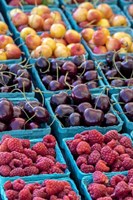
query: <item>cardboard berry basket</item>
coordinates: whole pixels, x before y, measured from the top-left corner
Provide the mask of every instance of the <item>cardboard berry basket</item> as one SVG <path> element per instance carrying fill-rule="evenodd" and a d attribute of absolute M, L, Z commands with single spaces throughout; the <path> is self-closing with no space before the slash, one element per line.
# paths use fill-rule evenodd
<path fill-rule="evenodd" d="M 93 53 L 91 49 L 87 44 L 85 40 L 83 40 L 83 43 L 87 51 L 90 55 L 90 57 L 94 60 L 104 60 L 105 59 L 107 54 L 97 54 Z M 126 28 L 122 27 L 124 28 L 116 28 L 110 29 L 111 36 L 112 35 L 115 33 L 119 32 L 123 32 L 127 33 L 131 35 L 132 38 L 133 36 L 133 30 L 130 28 Z M 120 56 L 131 55 L 132 57 L 133 53 L 126 53 L 128 54 L 123 53 L 119 55 L 122 55 Z"/>
<path fill-rule="evenodd" d="M 81 187 L 81 191 L 85 198 L 85 200 L 92 200 L 91 196 L 87 189 L 87 186 L 92 183 L 93 183 L 93 178 L 91 176 L 87 176 L 82 179 Z M 116 172 L 116 174 L 113 174 L 113 172 L 111 175 L 107 175 L 107 176 L 110 180 L 114 175 L 118 175 L 117 174 Z M 120 172 L 122 173 L 118 173 L 118 174 L 125 175 L 127 175 L 127 172 Z"/>
<path fill-rule="evenodd" d="M 59 119 L 56 117 L 54 112 L 51 106 L 50 102 L 50 98 L 47 98 L 45 103 L 48 110 L 50 114 L 51 120 L 51 122 L 53 122 L 52 128 L 53 128 L 55 134 L 58 141 L 62 148 L 62 140 L 65 138 L 74 137 L 78 132 L 82 132 L 83 131 L 96 129 L 104 134 L 108 131 L 111 130 L 117 130 L 118 132 L 122 130 L 123 123 L 121 119 L 113 108 L 110 109 L 110 112 L 116 115 L 117 118 L 119 123 L 118 125 L 110 126 L 106 127 L 96 126 L 88 126 L 90 127 L 84 126 L 75 126 L 67 127 L 63 127 Z M 94 96 L 97 96 L 101 94 L 99 91 L 99 93 L 95 93 L 95 91 L 93 91 L 90 93 Z"/>
<path fill-rule="evenodd" d="M 66 161 L 68 164 L 68 165 L 72 172 L 75 176 L 74 175 L 77 184 L 81 184 L 81 182 L 82 178 L 87 176 L 92 177 L 92 174 L 94 173 L 85 173 L 81 171 L 77 165 L 75 160 L 69 148 L 66 143 L 69 140 L 75 139 L 71 137 L 72 138 L 67 138 L 63 139 L 63 148 Z M 128 171 L 123 171 L 121 172 L 108 172 L 104 174 L 109 175 L 114 175 L 123 173 L 126 174 L 127 172 Z M 124 134 L 122 135 L 126 136 L 131 139 L 131 138 L 128 134 Z"/>
<path fill-rule="evenodd" d="M 8 177 L 4 177 L 0 175 L 0 182 L 2 181 L 15 180 L 19 178 L 21 178 L 26 181 L 30 179 L 32 181 L 37 181 L 39 179 L 43 180 L 44 179 L 58 178 L 69 177 L 70 175 L 70 173 L 68 169 L 67 170 L 66 168 L 65 173 L 62 173 L 58 174 L 60 173 L 46 174 L 40 174 L 28 176 L 23 176 L 19 177 L 21 176 Z M 65 160 L 64 159 L 60 149 L 57 143 L 56 144 L 55 148 L 56 156 L 56 161 L 61 163 L 62 164 L 66 164 Z M 42 141 L 42 139 L 32 139 L 34 140 L 30 140 L 31 144 L 31 147 L 37 143 Z"/>
<path fill-rule="evenodd" d="M 20 33 L 15 26 L 12 21 L 10 15 L 10 11 L 12 10 L 8 10 L 6 13 L 9 26 L 12 31 L 15 35 L 16 37 L 20 37 Z M 71 29 L 71 27 L 65 15 L 61 9 L 56 7 L 53 7 L 49 9 L 52 11 L 58 11 L 61 15 L 63 21 L 65 22 L 66 26 L 67 29 Z M 31 11 L 31 9 L 24 9 L 23 11 L 26 13 Z M 37 33 L 41 33 L 43 32 L 39 32 Z"/>
<path fill-rule="evenodd" d="M 64 11 L 66 15 L 67 16 L 69 21 L 70 21 L 70 23 L 74 29 L 78 31 L 82 31 L 83 29 L 84 28 L 80 28 L 77 23 L 74 19 L 72 15 L 73 8 L 74 9 L 77 7 L 74 5 L 72 6 L 70 6 L 64 9 Z M 127 27 L 131 27 L 130 21 L 128 19 L 124 13 L 125 12 L 122 12 L 120 8 L 116 5 L 110 5 L 110 6 L 115 14 L 117 14 L 125 16 L 127 20 Z M 115 27 L 109 27 L 111 28 L 107 28 L 110 29 L 110 30 L 114 28 L 115 28 Z M 117 27 L 116 28 L 123 28 L 124 26 L 120 27 Z"/>
<path fill-rule="evenodd" d="M 10 134 L 11 136 L 25 139 L 32 139 L 41 138 L 48 134 L 50 134 L 51 130 L 51 129 L 46 123 L 42 123 L 40 128 L 39 129 L 35 129 L 29 130 L 30 129 L 20 130 L 15 130 L 0 132 L 0 138 L 2 138 L 2 136 L 6 134 Z M 13 103 L 15 105 L 19 104 L 17 103 L 19 102 L 26 101 L 26 99 L 21 97 L 13 98 L 9 98 L 9 96 L 6 98 Z M 38 100 L 32 97 L 28 97 L 27 100 L 32 101 L 38 101 Z M 0 98 L 2 98 L 1 96 Z"/>
<path fill-rule="evenodd" d="M 132 4 L 132 1 L 130 0 L 131 1 L 123 0 L 119 0 L 118 2 L 120 7 L 123 9 L 126 5 Z"/>
<path fill-rule="evenodd" d="M 120 95 L 116 94 L 113 94 L 112 96 L 112 100 L 113 98 L 115 105 L 114 103 L 114 108 L 118 111 L 119 115 L 123 121 L 124 123 L 123 127 L 124 131 L 127 131 L 125 132 L 130 133 L 133 129 L 133 122 L 129 120 L 125 113 L 124 112 L 120 104 L 119 105 L 118 96 Z"/>
<path fill-rule="evenodd" d="M 123 8 L 123 10 L 125 14 L 129 20 L 131 24 L 131 27 L 133 27 L 133 17 L 129 14 L 128 9 L 128 8 L 130 4 L 129 5 L 125 5 Z"/>
<path fill-rule="evenodd" d="M 71 0 L 59 0 L 60 4 L 66 6 L 71 5 L 69 6 L 73 5 L 72 6 L 74 5 L 75 7 L 75 4 L 71 3 Z M 118 0 L 104 0 L 104 2 L 102 1 L 104 3 L 106 3 L 110 5 L 117 4 Z M 100 4 L 100 2 L 99 0 L 97 4 Z M 91 2 L 90 0 L 89 2 Z M 93 2 L 93 1 L 92 0 L 92 2 Z"/>

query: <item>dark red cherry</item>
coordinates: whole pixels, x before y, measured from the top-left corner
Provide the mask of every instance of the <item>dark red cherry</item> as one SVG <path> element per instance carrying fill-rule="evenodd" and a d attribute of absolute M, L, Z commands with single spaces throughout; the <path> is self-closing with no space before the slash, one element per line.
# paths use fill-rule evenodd
<path fill-rule="evenodd" d="M 30 80 L 31 79 L 30 75 L 26 69 L 21 69 L 17 71 L 17 76 L 29 79 Z"/>
<path fill-rule="evenodd" d="M 129 119 L 129 120 L 133 121 L 133 102 L 128 102 L 130 103 L 125 104 L 124 109 L 125 114 L 126 114 Z"/>
<path fill-rule="evenodd" d="M 16 118 L 21 118 L 23 115 L 22 109 L 18 106 L 13 106 L 13 117 Z"/>
<path fill-rule="evenodd" d="M 31 122 L 26 124 L 26 129 L 38 129 L 39 128 L 39 124 L 38 124 L 35 122 Z"/>
<path fill-rule="evenodd" d="M 117 118 L 114 114 L 110 113 L 108 113 L 104 115 L 104 123 L 103 121 L 104 125 L 105 126 L 113 126 L 118 124 L 118 122 Z"/>
<path fill-rule="evenodd" d="M 73 82 L 72 86 L 76 86 L 77 85 L 82 84 L 82 80 L 77 80 Z"/>
<path fill-rule="evenodd" d="M 45 75 L 44 77 L 43 75 L 42 81 L 45 86 L 48 87 L 48 86 L 53 79 L 54 78 L 50 75 Z"/>
<path fill-rule="evenodd" d="M 76 66 L 80 66 L 84 61 L 84 57 L 82 55 L 80 56 L 73 56 L 72 61 Z"/>
<path fill-rule="evenodd" d="M 109 111 L 110 107 L 110 100 L 108 96 L 106 95 L 101 95 L 94 98 L 94 106 L 96 109 L 100 109 L 101 110 L 105 113 L 107 113 Z"/>
<path fill-rule="evenodd" d="M 60 92 L 62 93 L 52 95 L 51 99 L 50 100 L 51 106 L 54 108 L 58 107 L 57 106 L 62 104 L 66 104 L 70 101 L 69 96 L 67 93 L 63 92 Z"/>
<path fill-rule="evenodd" d="M 47 60 L 48 59 L 46 59 L 42 57 L 41 57 L 37 59 L 35 63 L 35 65 L 36 69 L 40 72 L 46 72 L 44 71 L 48 70 L 49 64 Z"/>
<path fill-rule="evenodd" d="M 38 122 L 39 124 L 42 123 L 47 123 L 49 120 L 50 115 L 49 114 L 47 110 L 43 107 L 39 106 L 37 106 L 33 108 L 34 114 L 35 112 L 35 117 L 33 118 L 35 122 Z"/>
<path fill-rule="evenodd" d="M 25 123 L 26 123 L 25 119 L 21 118 L 16 118 L 12 119 L 9 125 L 9 130 L 21 130 L 25 128 Z"/>
<path fill-rule="evenodd" d="M 129 79 L 126 79 L 125 82 L 127 86 L 133 86 L 133 78 Z"/>
<path fill-rule="evenodd" d="M 18 84 L 17 88 L 21 90 L 22 91 L 29 92 L 31 88 L 31 81 L 29 79 L 21 77 L 17 77 L 19 78 L 16 78 L 14 82 Z"/>
<path fill-rule="evenodd" d="M 0 123 L 0 132 L 6 131 L 7 129 L 7 125 L 1 122 Z"/>
<path fill-rule="evenodd" d="M 72 81 L 70 77 L 69 76 L 65 77 L 65 75 L 61 75 L 59 78 L 59 82 L 62 86 L 64 89 L 68 88 L 68 85 L 66 84 L 70 84 L 71 86 Z"/>
<path fill-rule="evenodd" d="M 64 118 L 68 117 L 70 114 L 74 113 L 74 108 L 69 105 L 65 104 L 62 104 L 58 106 L 57 107 L 55 111 L 56 116 L 61 119 Z"/>
<path fill-rule="evenodd" d="M 95 80 L 98 78 L 97 71 L 93 70 L 89 70 L 91 71 L 88 71 L 84 74 L 83 78 L 85 82 L 87 82 Z"/>
<path fill-rule="evenodd" d="M 52 59 L 50 63 L 51 67 L 50 68 L 51 73 L 53 74 L 57 74 L 57 71 L 59 74 L 61 67 L 65 62 L 64 60 L 60 60 Z"/>
<path fill-rule="evenodd" d="M 125 88 L 121 90 L 119 94 L 119 101 L 122 102 L 127 103 L 133 101 L 133 90 L 128 88 Z"/>
<path fill-rule="evenodd" d="M 6 122 L 6 123 L 13 118 L 13 106 L 11 102 L 5 99 L 1 99 L 0 102 L 0 121 L 2 122 Z"/>
<path fill-rule="evenodd" d="M 37 106 L 41 106 L 41 103 L 38 101 L 29 101 L 24 104 L 24 109 L 29 116 L 32 117 L 34 114 L 33 108 Z"/>
<path fill-rule="evenodd" d="M 118 71 L 115 69 L 114 69 L 107 71 L 105 74 L 105 75 L 108 80 L 113 80 L 111 79 L 118 76 Z"/>
<path fill-rule="evenodd" d="M 22 69 L 22 66 L 19 64 L 14 64 L 10 65 L 10 69 L 9 67 L 10 72 L 11 72 L 15 74 L 17 74 L 17 71 Z"/>
<path fill-rule="evenodd" d="M 82 72 L 86 72 L 92 70 L 96 69 L 95 68 L 95 66 L 94 61 L 90 60 L 87 60 L 85 61 L 79 66 L 78 71 L 82 73 Z"/>
<path fill-rule="evenodd" d="M 2 93 L 6 92 L 5 93 L 11 92 L 14 88 L 15 87 L 4 86 L 0 88 L 0 92 L 4 92 Z"/>
<path fill-rule="evenodd" d="M 127 78 L 130 78 L 131 76 L 131 74 L 133 70 L 133 60 L 125 60 L 127 61 L 123 61 L 121 64 L 121 70 L 122 74 L 125 74 L 123 75 Z"/>
<path fill-rule="evenodd" d="M 83 114 L 86 109 L 88 108 L 92 108 L 92 105 L 91 104 L 87 102 L 82 102 L 84 103 L 79 104 L 77 108 L 77 111 L 81 114 Z"/>
<path fill-rule="evenodd" d="M 50 82 L 48 88 L 49 90 L 53 91 L 62 90 L 63 88 L 63 87 L 59 81 L 55 80 L 54 80 Z"/>
<path fill-rule="evenodd" d="M 81 124 L 81 115 L 78 113 L 75 112 L 69 115 L 71 116 L 68 117 L 67 124 L 65 125 L 70 126 L 80 126 Z"/>
<path fill-rule="evenodd" d="M 114 79 L 116 80 L 112 80 L 110 84 L 112 85 L 110 86 L 117 87 L 121 87 L 125 85 L 125 81 L 120 79 Z"/>
<path fill-rule="evenodd" d="M 86 84 L 89 90 L 92 89 L 93 89 L 98 87 L 98 83 L 94 81 L 91 81 Z"/>
<path fill-rule="evenodd" d="M 111 51 L 107 53 L 106 56 L 106 60 L 109 65 L 113 65 L 113 60 L 118 61 L 120 61 L 121 60 L 118 54 L 119 53 L 113 52 L 115 51 Z"/>
<path fill-rule="evenodd" d="M 72 77 L 76 75 L 77 73 L 77 67 L 74 63 L 70 61 L 66 61 L 62 66 L 61 68 L 61 72 L 63 75 L 67 75 L 65 74 L 68 73 L 68 76 Z"/>

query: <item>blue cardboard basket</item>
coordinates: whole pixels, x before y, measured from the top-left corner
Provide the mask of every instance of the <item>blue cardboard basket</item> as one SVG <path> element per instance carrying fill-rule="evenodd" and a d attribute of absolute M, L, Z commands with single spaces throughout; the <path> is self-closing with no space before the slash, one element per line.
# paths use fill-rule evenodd
<path fill-rule="evenodd" d="M 127 116 L 125 114 L 121 106 L 118 101 L 118 94 L 113 94 L 112 96 L 112 100 L 113 99 L 115 104 L 114 107 L 119 113 L 119 115 L 123 121 L 124 123 L 124 127 L 123 125 L 124 131 L 126 131 L 128 133 L 130 133 L 133 129 L 133 122 L 129 120 Z"/>
<path fill-rule="evenodd" d="M 87 189 L 87 186 L 92 183 L 93 183 L 93 178 L 89 176 L 87 176 L 82 179 L 81 188 L 81 193 L 84 195 L 85 199 L 86 200 L 92 200 L 91 196 Z M 110 179 L 112 179 L 110 178 L 114 176 L 118 174 L 113 174 L 112 175 L 108 175 L 106 176 Z M 126 175 L 127 175 L 127 172 L 122 172 L 119 174 Z"/>
<path fill-rule="evenodd" d="M 92 126 L 88 127 L 86 126 L 64 127 L 62 126 L 60 120 L 56 117 L 52 108 L 50 104 L 50 98 L 47 98 L 45 103 L 47 108 L 49 112 L 51 117 L 51 121 L 53 122 L 52 128 L 54 129 L 52 130 L 56 130 L 55 132 L 56 138 L 57 136 L 58 141 L 62 148 L 62 140 L 65 138 L 74 137 L 74 135 L 80 132 L 88 130 L 93 130 L 94 128 L 103 133 L 104 135 L 107 131 L 111 130 L 114 130 L 121 131 L 123 124 L 122 120 L 121 119 L 117 114 L 112 108 L 110 110 L 112 113 L 116 115 L 119 123 L 118 125 L 105 127 L 97 126 Z M 101 94 L 100 92 L 98 93 L 94 93 L 96 92 L 92 91 L 93 96 L 96 96 Z"/>
<path fill-rule="evenodd" d="M 71 1 L 72 0 L 59 0 L 60 4 L 65 6 L 69 5 L 73 5 L 72 6 L 76 4 L 72 4 Z M 111 5 L 116 4 L 117 4 L 117 0 L 104 0 L 103 4 L 104 3 L 106 3 Z M 99 4 L 100 4 L 99 0 L 98 3 Z M 90 2 L 91 2 L 91 1 L 90 0 Z"/>
<path fill-rule="evenodd" d="M 72 138 L 67 138 L 63 139 L 63 148 L 66 160 L 72 172 L 75 176 L 74 176 L 77 183 L 80 184 L 82 179 L 82 178 L 87 176 L 91 177 L 93 173 L 84 173 L 79 169 L 73 156 L 71 153 L 70 149 L 69 148 L 66 143 L 68 140 L 72 140 L 74 138 L 70 137 Z M 121 172 L 110 172 L 104 173 L 107 175 L 114 175 L 122 173 L 126 173 L 128 171 L 125 171 Z M 129 137 L 131 140 L 131 137 L 127 134 L 122 134 L 125 136 Z"/>
<path fill-rule="evenodd" d="M 63 178 L 59 178 L 53 177 L 55 178 L 52 178 L 54 180 L 63 181 L 67 181 L 69 184 L 70 182 L 70 184 L 72 188 L 76 193 L 78 196 L 79 194 L 79 192 L 73 180 L 69 178 L 65 177 Z M 44 180 L 52 179 L 51 178 L 47 177 L 41 178 L 37 177 L 39 178 L 35 181 L 30 179 L 30 178 L 26 180 L 26 181 L 27 184 L 32 183 L 36 183 L 34 182 L 38 183 L 42 183 Z M 4 185 L 6 181 L 1 181 L 1 196 L 2 200 L 8 200 L 5 193 L 4 189 Z M 81 198 L 79 195 L 79 200 L 81 200 Z"/>
<path fill-rule="evenodd" d="M 39 74 L 34 65 L 33 66 L 31 69 L 32 76 L 35 86 L 38 87 L 42 92 L 43 90 L 44 97 L 48 98 L 49 97 L 50 97 L 54 94 L 56 94 L 60 92 L 66 92 L 69 90 L 63 90 L 53 91 L 47 90 L 43 83 L 42 82 L 41 78 L 40 78 Z M 98 83 L 99 87 L 94 89 L 92 89 L 92 91 L 94 90 L 98 92 L 100 88 L 103 88 L 104 87 L 104 83 L 103 83 L 102 79 L 99 78 Z"/>
<path fill-rule="evenodd" d="M 94 60 L 104 60 L 106 57 L 107 53 L 105 54 L 97 54 L 93 53 L 91 49 L 87 44 L 85 40 L 84 39 L 83 43 L 87 51 L 90 55 L 90 57 Z M 133 37 L 133 30 L 130 28 L 126 28 L 122 27 L 124 28 L 116 28 L 110 29 L 111 36 L 112 35 L 115 33 L 119 32 L 123 32 L 127 33 L 131 36 Z M 119 54 L 122 56 L 129 55 L 133 56 L 133 53 L 129 53 L 125 54 Z"/>
<path fill-rule="evenodd" d="M 22 177 L 24 181 L 25 180 L 26 181 L 30 179 L 32 181 L 37 181 L 40 177 L 41 181 L 43 179 L 58 178 L 69 177 L 70 173 L 68 169 L 67 170 L 66 168 L 65 173 L 60 174 L 56 173 L 52 174 L 40 174 L 28 176 L 24 176 Z M 57 143 L 56 144 L 55 148 L 56 154 L 56 161 L 57 161 L 63 164 L 67 164 L 66 163 L 64 159 L 60 149 Z M 15 179 L 22 178 L 18 176 L 10 177 L 6 177 L 0 176 L 0 181 L 17 180 Z M 32 139 L 34 140 L 30 140 L 31 144 L 31 146 L 32 146 L 38 142 L 42 141 L 42 139 Z"/>
<path fill-rule="evenodd" d="M 131 4 L 132 4 L 131 0 L 130 2 L 125 0 L 119 0 L 119 5 L 123 10 L 124 6 Z"/>
<path fill-rule="evenodd" d="M 72 10 L 76 8 L 76 5 L 71 6 L 67 7 L 67 10 L 65 7 L 64 11 L 70 22 L 73 28 L 78 31 L 82 31 L 84 29 L 80 27 L 79 27 L 77 23 L 72 16 Z M 110 5 L 110 6 L 115 14 L 119 14 L 125 16 L 125 15 L 117 5 Z M 130 27 L 131 25 L 129 20 L 128 19 L 127 17 L 127 23 L 128 25 L 126 26 Z M 109 29 L 111 29 L 116 28 L 114 27 L 110 27 Z M 116 27 L 117 28 L 123 28 L 123 26 L 121 27 Z"/>
<path fill-rule="evenodd" d="M 131 24 L 131 27 L 133 27 L 133 17 L 129 14 L 128 9 L 129 5 L 125 5 L 123 8 L 123 10 L 125 14 L 128 18 Z"/>
<path fill-rule="evenodd" d="M 40 128 L 39 129 L 25 130 L 15 130 L 0 132 L 0 139 L 3 135 L 8 134 L 12 135 L 10 136 L 26 139 L 33 139 L 40 138 L 44 137 L 44 135 L 50 134 L 51 130 L 51 129 L 46 123 L 42 123 Z M 14 103 L 12 104 L 16 105 L 18 102 L 25 101 L 25 99 L 20 97 L 18 98 L 19 97 L 15 98 L 11 98 L 7 97 L 7 99 L 8 99 L 12 102 Z M 32 97 L 26 98 L 29 100 L 34 100 L 38 101 L 38 100 Z M 2 98 L 1 96 L 0 98 Z"/>

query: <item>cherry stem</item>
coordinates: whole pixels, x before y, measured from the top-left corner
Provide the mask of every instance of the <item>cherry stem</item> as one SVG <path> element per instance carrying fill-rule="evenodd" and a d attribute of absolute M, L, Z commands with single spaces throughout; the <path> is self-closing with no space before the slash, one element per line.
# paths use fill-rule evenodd
<path fill-rule="evenodd" d="M 37 87 L 34 91 L 40 94 L 42 98 L 42 105 L 44 105 L 44 101 L 45 103 L 44 98 L 42 91 L 38 88 Z"/>
<path fill-rule="evenodd" d="M 95 105 L 94 109 L 96 109 L 97 105 L 101 95 L 102 95 L 105 90 L 105 87 L 100 93 L 98 96 L 98 98 Z"/>
<path fill-rule="evenodd" d="M 35 111 L 34 115 L 27 120 L 24 125 L 24 130 L 26 125 L 26 124 L 36 116 L 36 112 Z"/>

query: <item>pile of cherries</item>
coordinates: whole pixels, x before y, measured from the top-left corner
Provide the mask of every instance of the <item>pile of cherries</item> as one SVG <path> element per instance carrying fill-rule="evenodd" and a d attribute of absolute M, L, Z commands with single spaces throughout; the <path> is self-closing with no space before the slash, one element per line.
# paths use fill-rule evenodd
<path fill-rule="evenodd" d="M 47 123 L 49 119 L 49 114 L 47 110 L 43 107 L 42 106 L 40 102 L 36 101 L 22 101 L 17 105 L 13 105 L 13 103 L 7 99 L 5 98 L 1 99 L 0 100 L 0 132 L 8 130 L 13 130 L 32 129 L 36 129 L 40 127 L 42 123 Z"/>
<path fill-rule="evenodd" d="M 95 69 L 95 65 L 93 61 L 91 60 L 85 60 L 83 56 L 74 56 L 72 60 L 73 61 L 60 60 L 52 59 L 50 62 L 44 58 L 41 57 L 36 60 L 35 66 L 38 71 L 40 77 L 43 83 L 47 90 L 54 91 L 60 90 L 73 88 L 75 86 L 82 83 L 86 83 L 89 90 L 90 89 L 91 89 L 99 87 L 98 82 L 98 74 L 96 70 Z"/>
<path fill-rule="evenodd" d="M 118 120 L 116 116 L 115 115 L 111 113 L 110 108 L 111 106 L 109 97 L 106 95 L 102 94 L 94 96 L 90 93 L 88 89 L 86 84 L 79 84 L 72 89 L 72 91 L 71 95 L 66 94 L 68 93 L 63 92 L 56 94 L 53 95 L 50 100 L 51 105 L 57 117 L 65 127 L 74 126 L 111 126 L 116 125 L 118 124 Z"/>
<path fill-rule="evenodd" d="M 30 75 L 26 68 L 20 64 L 11 64 L 10 66 L 5 64 L 0 64 L 0 92 L 18 92 L 17 88 L 18 89 L 24 92 L 30 92 L 32 89 L 32 84 Z"/>
<path fill-rule="evenodd" d="M 117 54 L 119 53 L 109 52 L 106 57 L 106 63 L 101 63 L 100 66 L 107 79 L 111 86 L 116 87 L 129 86 L 133 86 L 133 56 L 125 56 L 121 57 Z"/>

